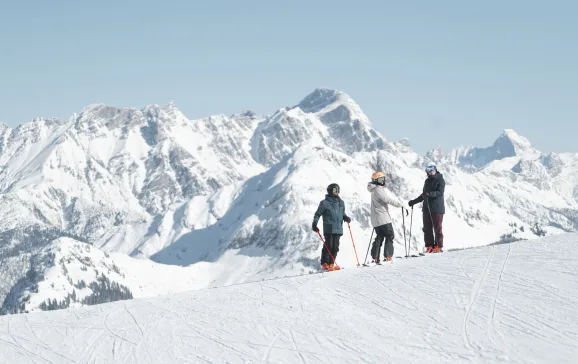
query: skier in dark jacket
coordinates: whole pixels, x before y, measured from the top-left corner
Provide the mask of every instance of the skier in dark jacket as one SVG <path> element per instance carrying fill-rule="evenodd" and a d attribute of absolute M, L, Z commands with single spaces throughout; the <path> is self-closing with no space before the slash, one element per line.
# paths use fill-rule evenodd
<path fill-rule="evenodd" d="M 323 216 L 323 232 L 325 243 L 322 248 L 321 259 L 321 264 L 323 269 L 336 270 L 340 269 L 333 259 L 336 259 L 339 248 L 339 242 L 340 238 L 343 234 L 343 221 L 350 223 L 351 219 L 346 215 L 344 202 L 339 196 L 340 188 L 338 184 L 332 183 L 327 188 L 327 193 L 324 200 L 321 201 L 314 215 L 312 226 L 312 231 L 319 232 L 317 225 L 320 217 Z M 328 248 L 331 253 L 329 255 Z"/>
<path fill-rule="evenodd" d="M 415 199 L 408 202 L 410 207 L 425 200 L 422 206 L 423 230 L 426 249 L 428 253 L 434 252 L 435 253 L 443 251 L 443 234 L 442 227 L 443 217 L 445 213 L 444 195 L 445 187 L 445 181 L 442 174 L 439 173 L 435 165 L 429 165 L 425 170 L 428 176 L 425 181 L 422 194 Z M 435 239 L 432 231 L 435 230 Z"/>

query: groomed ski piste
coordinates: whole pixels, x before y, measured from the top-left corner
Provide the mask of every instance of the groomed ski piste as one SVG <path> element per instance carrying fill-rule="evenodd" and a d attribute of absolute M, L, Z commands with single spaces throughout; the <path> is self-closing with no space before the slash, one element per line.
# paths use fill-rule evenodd
<path fill-rule="evenodd" d="M 415 258 L 403 259 L 366 268 L 348 267 L 344 270 L 228 286 L 144 299 L 137 299 L 65 310 L 5 316 L 0 318 L 0 363 L 244 363 L 578 363 L 578 234 L 567 234 L 532 240 L 448 252 Z"/>

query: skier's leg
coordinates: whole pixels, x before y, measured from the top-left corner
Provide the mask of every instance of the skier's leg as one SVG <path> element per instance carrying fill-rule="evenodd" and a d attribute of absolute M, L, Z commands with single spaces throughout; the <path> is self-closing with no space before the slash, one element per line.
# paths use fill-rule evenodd
<path fill-rule="evenodd" d="M 432 213 L 432 218 L 434 223 L 434 227 L 437 244 L 438 248 L 443 248 L 443 231 L 442 227 L 443 219 L 444 214 L 436 213 Z"/>
<path fill-rule="evenodd" d="M 393 244 L 394 238 L 394 232 L 393 227 L 391 223 L 385 225 L 384 230 L 385 240 L 384 251 L 384 255 L 386 260 L 391 260 L 394 254 L 394 248 Z"/>
<path fill-rule="evenodd" d="M 425 246 L 426 248 L 433 247 L 434 243 L 433 227 L 432 224 L 431 218 L 428 210 L 423 210 L 422 218 L 423 222 L 423 226 L 424 238 Z"/>
<path fill-rule="evenodd" d="M 375 228 L 375 230 L 376 236 L 373 242 L 372 248 L 371 251 L 372 258 L 375 260 L 379 259 L 381 248 L 381 246 L 385 237 L 382 230 L 382 226 L 379 226 Z"/>
<path fill-rule="evenodd" d="M 329 255 L 329 253 L 327 249 L 330 245 L 331 238 L 331 234 L 324 234 L 324 237 L 325 243 L 322 247 L 321 258 L 321 265 L 325 264 L 329 264 L 333 263 Z"/>
<path fill-rule="evenodd" d="M 335 233 L 332 237 L 332 241 L 331 252 L 336 261 L 337 261 L 337 257 L 339 250 L 340 239 L 341 235 L 337 235 Z"/>

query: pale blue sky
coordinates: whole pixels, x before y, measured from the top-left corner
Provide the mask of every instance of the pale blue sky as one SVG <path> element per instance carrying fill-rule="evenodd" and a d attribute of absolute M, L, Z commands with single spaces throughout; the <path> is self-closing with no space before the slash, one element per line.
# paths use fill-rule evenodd
<path fill-rule="evenodd" d="M 378 131 L 390 140 L 406 137 L 420 154 L 440 144 L 444 150 L 461 145 L 488 146 L 507 127 L 527 136 L 540 151 L 578 151 L 575 140 L 578 133 L 578 1 L 360 1 L 218 1 L 164 1 L 5 1 L 0 8 L 0 120 L 13 127 L 40 115 L 66 118 L 91 103 L 140 108 L 148 104 L 164 104 L 171 100 L 191 119 L 219 113 L 231 114 L 248 108 L 264 115 L 297 103 L 317 86 L 343 90 L 359 103 Z"/>

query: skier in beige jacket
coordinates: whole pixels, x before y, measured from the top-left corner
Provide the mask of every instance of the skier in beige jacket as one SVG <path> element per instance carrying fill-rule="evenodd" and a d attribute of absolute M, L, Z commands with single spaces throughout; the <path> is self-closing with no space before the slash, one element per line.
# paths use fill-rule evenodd
<path fill-rule="evenodd" d="M 371 249 L 371 255 L 375 264 L 380 262 L 379 258 L 382 245 L 385 239 L 384 256 L 387 261 L 391 261 L 394 253 L 393 241 L 394 237 L 394 232 L 391 217 L 389 213 L 389 205 L 407 210 L 411 209 L 408 204 L 397 199 L 389 194 L 385 186 L 385 177 L 384 172 L 378 171 L 371 176 L 372 181 L 368 183 L 367 188 L 371 195 L 371 223 L 375 230 L 376 236 Z"/>

